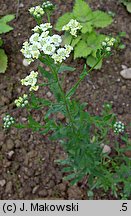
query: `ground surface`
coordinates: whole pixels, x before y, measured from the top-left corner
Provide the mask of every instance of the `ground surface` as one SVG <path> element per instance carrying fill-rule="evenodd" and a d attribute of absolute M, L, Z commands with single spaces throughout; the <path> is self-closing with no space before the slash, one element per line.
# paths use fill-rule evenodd
<path fill-rule="evenodd" d="M 8 132 L 3 131 L 1 126 L 0 137 L 0 199 L 35 199 L 39 198 L 52 199 L 88 199 L 85 188 L 81 185 L 71 187 L 68 183 L 62 180 L 61 168 L 53 161 L 56 159 L 64 156 L 64 152 L 58 144 L 49 142 L 47 137 L 38 134 L 34 134 L 29 130 L 20 130 L 12 129 Z M 90 0 L 89 2 L 92 8 L 97 9 L 101 9 L 105 11 L 111 11 L 115 13 L 114 23 L 103 32 L 108 33 L 113 33 L 115 35 L 121 31 L 126 31 L 126 37 L 123 41 L 126 46 L 125 49 L 116 53 L 107 60 L 105 62 L 101 70 L 93 71 L 89 78 L 90 82 L 84 81 L 81 85 L 76 95 L 81 101 L 85 101 L 89 103 L 89 110 L 97 115 L 100 111 L 104 102 L 111 102 L 113 105 L 113 110 L 121 120 L 128 124 L 131 117 L 131 112 L 129 104 L 131 97 L 131 80 L 124 80 L 120 75 L 123 65 L 129 67 L 130 67 L 131 54 L 130 50 L 131 46 L 131 41 L 130 37 L 131 31 L 131 18 L 122 5 L 116 3 L 116 0 Z M 32 65 L 29 67 L 25 67 L 22 63 L 23 57 L 20 52 L 22 44 L 28 37 L 31 33 L 31 29 L 35 24 L 32 18 L 28 13 L 28 8 L 41 2 L 37 0 L 21 0 L 19 11 L 18 8 L 17 0 L 1 0 L 0 7 L 0 16 L 9 13 L 17 14 L 17 19 L 11 23 L 15 30 L 4 36 L 5 43 L 4 47 L 9 58 L 9 64 L 6 73 L 0 75 L 0 116 L 3 117 L 6 112 L 11 112 L 11 114 L 23 121 L 26 121 L 26 111 L 16 110 L 13 104 L 14 99 L 24 92 L 24 88 L 20 84 L 20 79 L 24 77 L 31 69 L 35 69 L 37 65 Z M 54 23 L 61 14 L 71 9 L 74 1 L 71 0 L 63 1 L 56 0 L 52 2 L 57 3 L 57 9 L 52 20 Z M 66 79 L 65 88 L 69 88 L 77 78 L 83 67 L 83 60 L 78 60 L 71 64 L 77 68 L 76 73 L 68 74 Z M 100 192 L 95 195 L 94 199 L 111 199 L 110 195 L 102 195 Z M 40 111 L 35 114 L 38 121 L 43 117 L 45 111 Z M 47 97 L 52 97 L 47 89 L 40 94 Z M 10 155 L 12 151 L 14 152 Z"/>

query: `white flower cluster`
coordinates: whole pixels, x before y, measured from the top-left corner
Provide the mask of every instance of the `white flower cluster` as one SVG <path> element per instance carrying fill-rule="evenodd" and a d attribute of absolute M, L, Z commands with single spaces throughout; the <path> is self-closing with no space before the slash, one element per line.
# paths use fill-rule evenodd
<path fill-rule="evenodd" d="M 39 87 L 40 86 L 36 85 L 37 82 L 38 72 L 31 71 L 30 75 L 26 76 L 24 80 L 23 78 L 21 81 L 21 84 L 27 86 L 31 86 L 29 90 L 30 91 L 35 90 L 33 91 L 37 91 Z"/>
<path fill-rule="evenodd" d="M 125 127 L 123 123 L 120 121 L 119 121 L 115 123 L 114 126 L 114 131 L 115 133 L 119 133 L 124 132 Z"/>
<path fill-rule="evenodd" d="M 41 26 L 36 26 L 33 30 L 35 33 L 30 37 L 29 42 L 25 41 L 21 50 L 27 60 L 28 63 L 30 63 L 35 60 L 33 59 L 38 59 L 41 52 L 42 52 L 47 55 L 51 56 L 51 58 L 53 58 L 55 63 L 60 63 L 68 57 L 73 48 L 69 45 L 65 45 L 65 47 L 63 48 L 59 48 L 62 42 L 62 39 L 60 35 L 54 34 L 53 36 L 49 36 L 49 32 L 48 29 L 52 28 L 51 24 L 50 23 L 47 23 L 43 24 L 39 25 Z"/>
<path fill-rule="evenodd" d="M 111 48 L 114 44 L 116 40 L 113 38 L 106 37 L 105 39 L 106 40 L 102 42 L 102 45 L 105 50 L 109 52 L 111 51 Z"/>
<path fill-rule="evenodd" d="M 43 9 L 52 9 L 53 8 L 53 4 L 49 1 L 47 1 L 43 3 L 42 6 Z"/>
<path fill-rule="evenodd" d="M 54 60 L 55 64 L 59 63 L 63 63 L 61 62 L 70 56 L 69 55 L 73 49 L 70 45 L 65 45 L 65 47 L 63 48 L 59 48 L 56 53 L 53 54 L 52 57 Z"/>
<path fill-rule="evenodd" d="M 44 11 L 42 7 L 40 6 L 36 6 L 29 9 L 30 14 L 34 16 L 34 17 L 39 19 L 40 18 L 44 15 L 45 12 Z"/>
<path fill-rule="evenodd" d="M 20 97 L 14 101 L 17 107 L 22 107 L 22 108 L 26 106 L 28 103 L 28 95 L 26 94 L 24 94 L 23 97 Z"/>
<path fill-rule="evenodd" d="M 15 122 L 14 118 L 9 115 L 7 115 L 3 118 L 4 124 L 4 128 L 9 128 L 12 124 L 16 123 Z"/>
<path fill-rule="evenodd" d="M 69 31 L 72 36 L 73 34 L 73 36 L 77 37 L 77 31 L 81 29 L 82 27 L 82 25 L 80 23 L 73 19 L 72 18 L 68 24 L 63 26 L 62 29 L 62 30 Z"/>

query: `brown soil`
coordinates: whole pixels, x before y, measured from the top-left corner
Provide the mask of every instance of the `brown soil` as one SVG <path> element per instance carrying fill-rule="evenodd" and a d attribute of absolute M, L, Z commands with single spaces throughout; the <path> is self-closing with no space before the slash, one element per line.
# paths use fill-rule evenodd
<path fill-rule="evenodd" d="M 64 182 L 62 179 L 61 167 L 56 164 L 54 160 L 65 156 L 61 147 L 56 143 L 51 143 L 46 136 L 32 133 L 30 130 L 22 130 L 12 129 L 9 131 L 4 131 L 1 126 L 0 137 L 0 181 L 3 180 L 3 186 L 0 185 L 0 199 L 35 199 L 39 198 L 52 199 L 88 199 L 85 188 L 81 185 L 71 187 L 68 182 Z M 126 46 L 124 50 L 116 52 L 109 59 L 105 61 L 101 70 L 95 70 L 89 75 L 88 80 L 84 80 L 76 94 L 77 98 L 81 100 L 89 103 L 89 111 L 99 115 L 104 102 L 111 102 L 113 106 L 113 110 L 118 116 L 118 118 L 128 125 L 131 118 L 130 102 L 131 96 L 131 81 L 121 78 L 120 73 L 123 65 L 130 67 L 131 54 L 130 50 L 131 46 L 131 41 L 130 37 L 131 29 L 131 22 L 130 15 L 121 4 L 116 3 L 116 0 L 90 0 L 90 6 L 95 9 L 100 9 L 106 11 L 111 11 L 115 13 L 114 23 L 111 26 L 104 30 L 104 33 L 112 33 L 115 35 L 122 31 L 126 31 L 126 38 L 122 40 Z M 7 0 L 1 0 L 0 9 L 0 16 L 5 15 L 10 13 L 17 14 L 17 18 L 11 23 L 14 28 L 14 30 L 4 36 L 4 48 L 8 56 L 9 60 L 8 68 L 5 74 L 0 74 L 0 106 L 1 124 L 2 122 L 2 117 L 8 112 L 22 121 L 26 121 L 27 114 L 26 111 L 17 110 L 12 103 L 18 95 L 24 93 L 24 89 L 20 84 L 20 79 L 24 77 L 32 69 L 36 69 L 37 65 L 33 64 L 26 68 L 22 63 L 23 57 L 20 51 L 23 42 L 28 38 L 35 23 L 30 15 L 29 16 L 28 10 L 32 5 L 36 5 L 40 3 L 40 0 L 21 0 L 19 10 L 16 0 L 9 1 Z M 52 22 L 55 23 L 58 17 L 65 12 L 71 10 L 74 1 L 70 0 L 65 1 L 56 0 L 52 2 L 57 5 L 57 9 L 52 18 Z M 69 88 L 78 77 L 83 68 L 83 60 L 78 60 L 71 64 L 77 68 L 76 73 L 67 74 L 65 85 L 65 88 Z M 104 195 L 100 192 L 95 193 L 95 199 L 114 199 L 109 195 Z M 36 111 L 35 116 L 39 122 L 45 111 Z M 47 88 L 40 95 L 53 98 L 51 94 L 50 96 Z M 10 152 L 12 152 L 12 156 L 8 157 Z M 126 133 L 130 133 L 128 129 Z"/>

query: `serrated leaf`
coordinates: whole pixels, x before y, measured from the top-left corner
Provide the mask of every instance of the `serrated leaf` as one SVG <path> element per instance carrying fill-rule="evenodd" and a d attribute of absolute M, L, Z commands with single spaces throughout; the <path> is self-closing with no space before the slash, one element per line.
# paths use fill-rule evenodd
<path fill-rule="evenodd" d="M 75 3 L 74 7 L 73 8 L 73 14 L 78 21 L 82 21 L 83 22 L 87 20 L 87 15 L 88 15 L 92 12 L 90 7 L 88 5 L 84 0 L 76 0 Z"/>
<path fill-rule="evenodd" d="M 87 61 L 86 61 L 89 66 L 92 67 L 97 63 L 98 59 L 90 55 L 91 56 L 87 57 Z M 100 69 L 102 65 L 102 59 L 95 67 L 95 69 Z"/>
<path fill-rule="evenodd" d="M 73 47 L 80 41 L 81 37 L 82 36 L 77 36 L 77 38 L 74 38 L 72 41 L 71 46 Z"/>
<path fill-rule="evenodd" d="M 106 37 L 105 35 L 101 34 L 96 34 L 95 32 L 91 32 L 93 33 L 88 34 L 87 39 L 87 44 L 92 50 L 92 54 L 95 58 L 96 56 L 96 54 L 99 48 L 100 50 L 101 46 L 102 40 L 103 42 Z"/>
<path fill-rule="evenodd" d="M 89 32 L 89 34 L 92 30 L 92 26 L 90 22 L 85 22 L 87 23 L 82 23 L 82 27 L 83 26 L 81 30 L 81 32 L 85 34 L 85 33 Z"/>
<path fill-rule="evenodd" d="M 99 28 L 103 28 L 111 24 L 112 22 L 113 21 L 111 16 L 104 12 L 99 10 L 98 10 L 94 12 L 93 13 L 93 17 L 92 21 L 91 21 L 94 26 Z"/>
<path fill-rule="evenodd" d="M 92 49 L 89 47 L 87 47 L 87 43 L 85 41 L 81 40 L 77 45 L 74 50 L 74 59 L 81 57 L 86 57 L 91 53 Z"/>
<path fill-rule="evenodd" d="M 7 15 L 1 18 L 0 21 L 0 22 L 7 23 L 11 21 L 15 18 L 15 15 L 11 14 Z"/>
<path fill-rule="evenodd" d="M 67 24 L 70 20 L 74 18 L 73 14 L 68 12 L 69 13 L 66 13 L 60 17 L 58 18 L 55 28 L 57 31 L 61 31 L 63 26 Z"/>
<path fill-rule="evenodd" d="M 4 73 L 6 71 L 8 60 L 7 55 L 6 55 L 4 50 L 2 49 L 0 49 L 0 73 Z"/>
<path fill-rule="evenodd" d="M 131 13 L 131 2 L 130 2 L 128 4 L 127 2 L 126 8 L 127 6 L 127 11 Z"/>

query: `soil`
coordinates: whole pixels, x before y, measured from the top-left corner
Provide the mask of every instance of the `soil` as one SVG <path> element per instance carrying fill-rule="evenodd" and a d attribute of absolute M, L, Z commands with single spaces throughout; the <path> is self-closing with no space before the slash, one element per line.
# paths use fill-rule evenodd
<path fill-rule="evenodd" d="M 24 130 L 12 129 L 5 132 L 1 126 L 0 135 L 0 199 L 88 199 L 86 191 L 84 186 L 80 184 L 76 186 L 70 186 L 68 182 L 63 181 L 63 177 L 61 172 L 61 168 L 54 160 L 62 158 L 66 155 L 59 144 L 54 142 L 50 142 L 47 137 L 31 132 L 31 130 Z M 123 67 L 130 67 L 131 53 L 131 40 L 130 36 L 131 30 L 131 19 L 130 15 L 126 10 L 124 6 L 120 4 L 115 0 L 88 0 L 88 2 L 93 9 L 100 9 L 106 11 L 112 11 L 115 15 L 113 24 L 103 30 L 104 34 L 112 33 L 116 35 L 121 31 L 125 31 L 127 36 L 123 39 L 123 43 L 126 45 L 126 49 L 114 52 L 112 56 L 106 60 L 105 60 L 101 70 L 94 70 L 87 79 L 84 80 L 77 91 L 76 96 L 81 101 L 88 102 L 89 105 L 88 110 L 95 114 L 100 114 L 104 102 L 112 102 L 113 110 L 118 116 L 118 118 L 128 125 L 131 118 L 130 102 L 131 96 L 131 80 L 125 80 L 119 75 Z M 23 57 L 20 51 L 23 43 L 31 34 L 31 30 L 35 24 L 32 17 L 29 15 L 28 10 L 32 5 L 37 5 L 42 1 L 38 0 L 21 0 L 18 6 L 18 1 L 14 0 L 1 0 L 0 9 L 0 16 L 1 16 L 11 13 L 16 14 L 16 19 L 10 23 L 15 29 L 3 37 L 4 41 L 4 48 L 8 56 L 8 68 L 5 74 L 0 74 L 0 108 L 1 124 L 2 126 L 2 119 L 5 113 L 11 113 L 16 119 L 18 118 L 23 122 L 27 120 L 27 115 L 26 110 L 18 110 L 14 107 L 13 102 L 19 95 L 25 92 L 25 88 L 21 87 L 20 80 L 30 71 L 37 68 L 37 65 L 33 64 L 27 68 L 22 64 Z M 79 60 L 72 62 L 71 57 L 68 61 L 72 66 L 76 67 L 76 72 L 67 74 L 65 84 L 66 89 L 70 88 L 72 85 L 78 78 L 83 66 L 84 60 Z M 52 22 L 55 23 L 58 17 L 65 12 L 69 11 L 72 9 L 74 1 L 70 0 L 65 1 L 56 0 L 52 2 L 58 6 L 52 18 Z M 95 195 L 94 199 L 115 199 L 110 195 L 102 195 L 101 191 L 97 191 Z M 40 121 L 45 112 L 44 110 L 35 112 L 36 121 Z M 54 98 L 47 88 L 44 92 L 40 92 L 39 94 L 48 98 Z M 127 126 L 127 132 L 129 135 L 129 129 Z"/>

